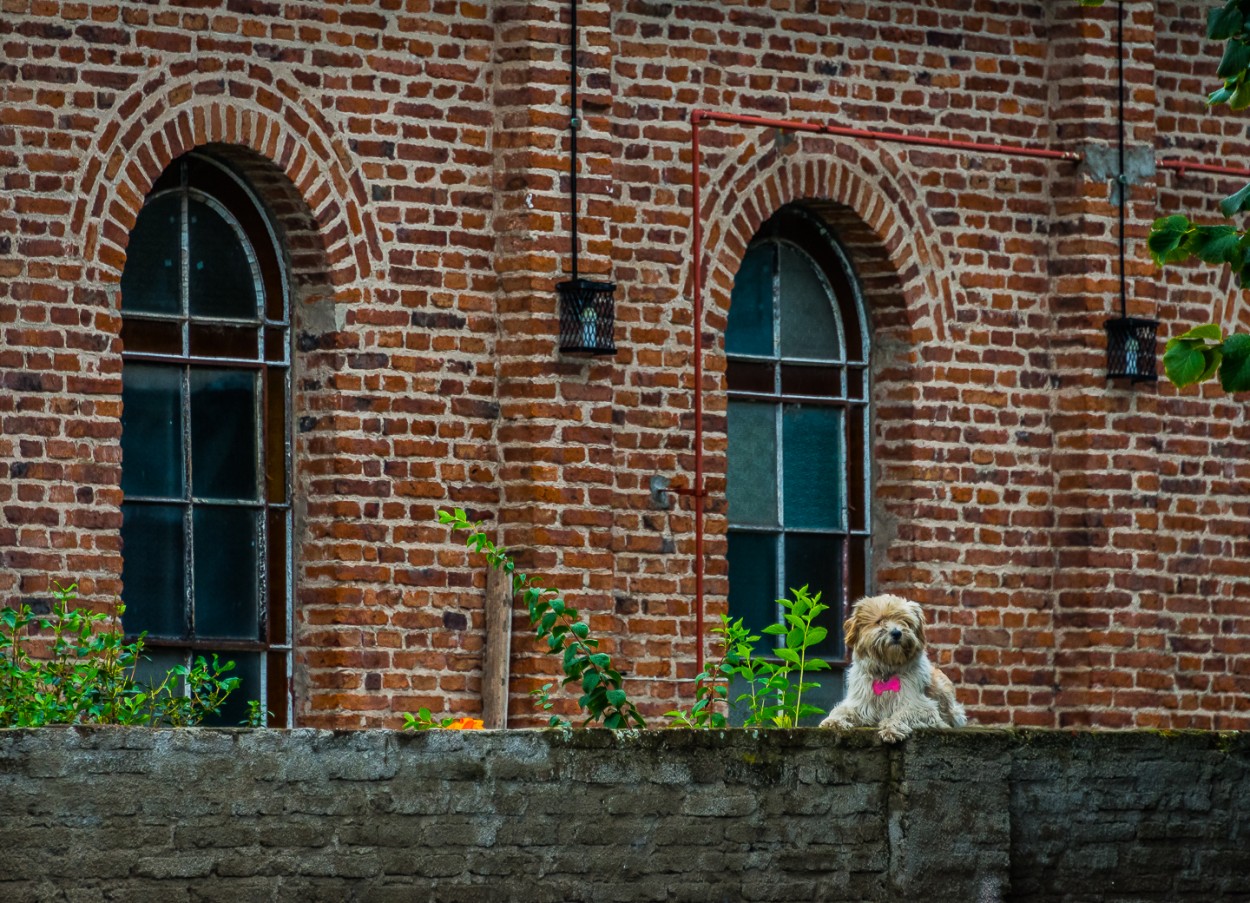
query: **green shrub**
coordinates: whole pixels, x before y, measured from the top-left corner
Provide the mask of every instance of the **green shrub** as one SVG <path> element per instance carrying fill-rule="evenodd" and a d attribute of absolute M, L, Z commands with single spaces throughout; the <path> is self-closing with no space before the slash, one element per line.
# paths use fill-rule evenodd
<path fill-rule="evenodd" d="M 193 726 L 211 714 L 219 714 L 226 697 L 240 684 L 239 678 L 223 676 L 235 667 L 232 661 L 220 664 L 215 654 L 210 665 L 201 655 L 191 667 L 174 666 L 156 686 L 140 686 L 135 674 L 143 648 L 143 635 L 127 644 L 119 625 L 124 606 L 118 605 L 118 618 L 69 606 L 77 596 L 77 584 L 65 588 L 55 584 L 52 616 L 36 617 L 28 606 L 0 609 L 0 727 L 24 727 L 59 724 L 99 724 Z M 47 657 L 30 655 L 29 647 L 31 634 L 42 635 L 49 645 Z"/>

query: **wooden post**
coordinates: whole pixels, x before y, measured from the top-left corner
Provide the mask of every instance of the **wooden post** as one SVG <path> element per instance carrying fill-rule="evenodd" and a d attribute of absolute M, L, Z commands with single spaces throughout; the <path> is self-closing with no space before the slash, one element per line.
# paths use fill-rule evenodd
<path fill-rule="evenodd" d="M 507 725 L 508 692 L 509 682 L 511 625 L 513 596 L 510 575 L 501 569 L 487 568 L 485 611 L 485 625 L 486 633 L 482 683 L 484 727 L 488 729 L 504 729 Z"/>

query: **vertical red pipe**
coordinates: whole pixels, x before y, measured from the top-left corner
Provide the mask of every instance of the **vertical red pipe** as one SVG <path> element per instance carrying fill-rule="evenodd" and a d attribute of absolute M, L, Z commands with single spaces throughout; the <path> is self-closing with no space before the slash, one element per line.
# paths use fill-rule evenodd
<path fill-rule="evenodd" d="M 695 522 L 696 646 L 696 661 L 697 673 L 701 673 L 704 666 L 704 581 L 703 518 L 704 512 L 703 455 L 702 290 L 701 269 L 702 241 L 700 188 L 701 166 L 699 137 L 703 111 L 694 110 L 691 117 L 692 127 L 693 254 L 693 294 L 694 422 L 695 484 L 693 488 Z"/>

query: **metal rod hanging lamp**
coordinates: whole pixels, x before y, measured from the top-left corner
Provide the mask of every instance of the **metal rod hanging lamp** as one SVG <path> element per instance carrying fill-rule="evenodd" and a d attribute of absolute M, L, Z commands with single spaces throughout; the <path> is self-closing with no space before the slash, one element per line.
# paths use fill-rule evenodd
<path fill-rule="evenodd" d="M 1129 185 L 1125 173 L 1124 123 L 1123 30 L 1123 0 L 1117 7 L 1119 17 L 1117 35 L 1119 110 L 1118 186 L 1119 190 L 1118 221 L 1120 302 L 1120 316 L 1108 319 L 1104 323 L 1107 339 L 1107 379 L 1127 378 L 1132 383 L 1157 381 L 1157 361 L 1156 344 L 1159 322 L 1153 319 L 1127 316 L 1127 289 L 1125 269 L 1125 205 Z"/>
<path fill-rule="evenodd" d="M 579 241 L 578 237 L 577 140 L 580 123 L 577 102 L 578 64 L 577 0 L 572 0 L 572 21 L 570 50 L 571 68 L 570 139 L 571 148 L 570 169 L 572 240 L 572 279 L 557 284 L 560 320 L 560 351 L 565 354 L 613 355 L 617 352 L 614 343 L 614 283 L 594 281 L 580 278 L 578 270 Z"/>

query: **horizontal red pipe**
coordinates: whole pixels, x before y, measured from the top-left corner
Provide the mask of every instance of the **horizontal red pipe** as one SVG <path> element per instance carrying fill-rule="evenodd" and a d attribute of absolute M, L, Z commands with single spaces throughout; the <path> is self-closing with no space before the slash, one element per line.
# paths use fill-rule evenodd
<path fill-rule="evenodd" d="M 1169 169 L 1176 170 L 1182 175 L 1188 171 L 1244 177 L 1250 177 L 1250 169 L 1239 167 L 1232 167 L 1213 164 L 1195 163 L 1179 159 L 1161 159 L 1156 161 L 1156 167 L 1160 169 Z"/>
<path fill-rule="evenodd" d="M 1025 146 L 951 140 L 839 126 L 809 123 L 695 109 L 692 114 L 692 122 L 710 121 L 730 123 L 875 140 L 879 141 L 1012 156 L 1080 162 L 1083 158 L 1080 153 Z"/>

